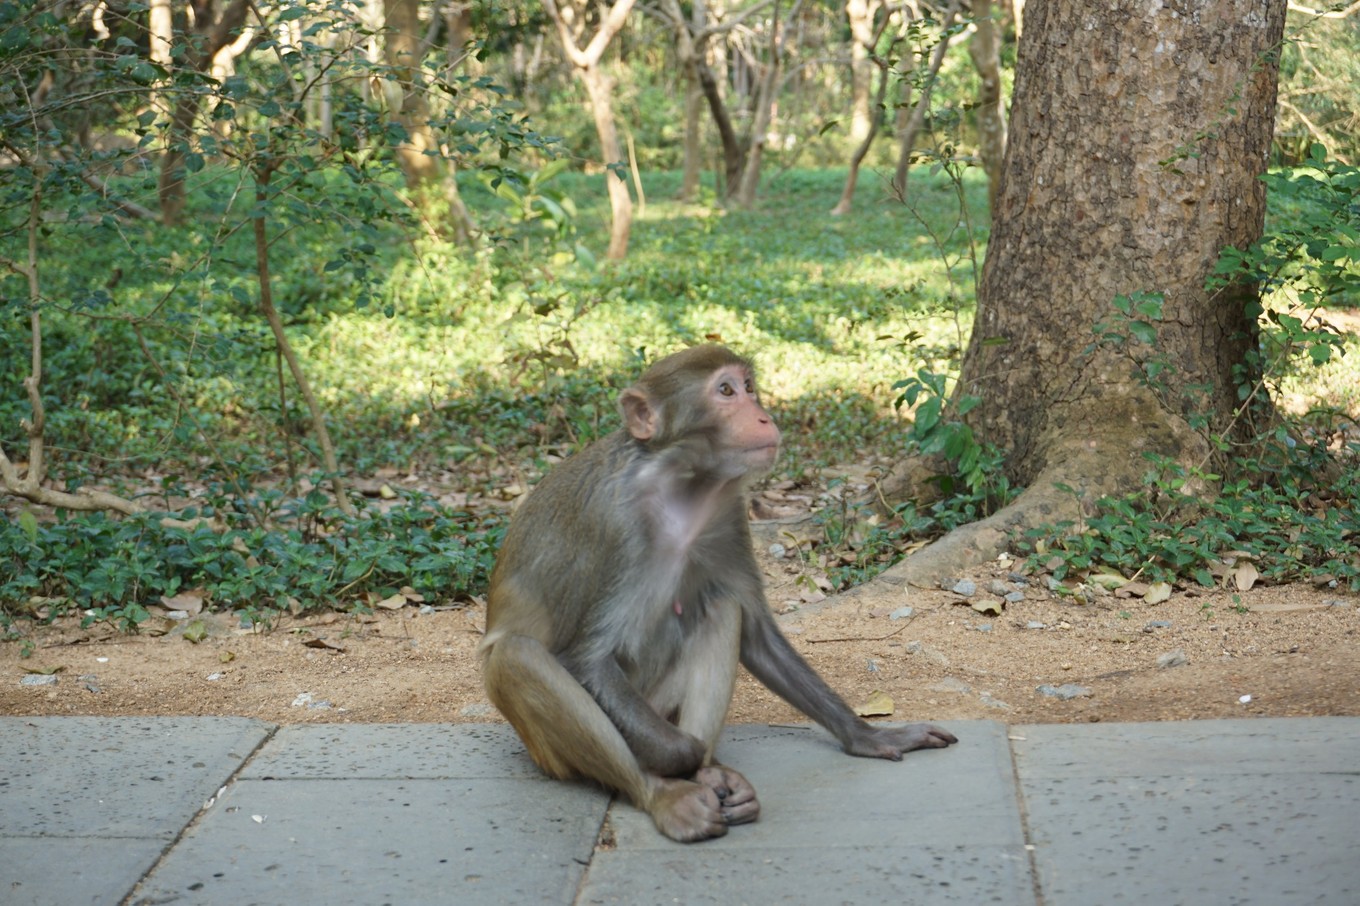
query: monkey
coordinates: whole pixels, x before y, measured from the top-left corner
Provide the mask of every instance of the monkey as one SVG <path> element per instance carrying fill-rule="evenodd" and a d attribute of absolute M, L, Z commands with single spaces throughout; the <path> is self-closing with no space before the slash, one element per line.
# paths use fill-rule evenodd
<path fill-rule="evenodd" d="M 534 761 L 552 778 L 587 778 L 626 795 L 667 836 L 683 843 L 723 836 L 731 826 L 757 820 L 761 804 L 744 776 L 715 760 L 715 747 L 731 701 L 739 664 L 763 684 L 827 729 L 848 754 L 899 760 L 906 751 L 950 746 L 957 737 L 929 723 L 880 728 L 860 719 L 797 652 L 781 632 L 766 599 L 751 539 L 745 492 L 748 482 L 773 468 L 782 435 L 761 403 L 751 362 L 721 345 L 701 345 L 659 359 L 618 397 L 624 425 L 550 470 L 512 516 L 490 577 L 485 634 L 480 647 L 487 696 L 514 728 Z"/>

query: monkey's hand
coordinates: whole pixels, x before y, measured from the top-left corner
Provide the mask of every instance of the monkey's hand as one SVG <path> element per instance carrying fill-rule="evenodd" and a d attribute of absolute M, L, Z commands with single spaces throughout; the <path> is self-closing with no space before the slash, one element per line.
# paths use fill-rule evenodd
<path fill-rule="evenodd" d="M 712 790 L 719 800 L 722 817 L 726 824 L 731 825 L 753 822 L 758 818 L 760 807 L 753 787 L 740 773 L 723 765 L 713 764 L 699 770 L 694 777 L 695 782 Z"/>
<path fill-rule="evenodd" d="M 896 761 L 901 759 L 904 753 L 923 748 L 941 748 L 957 742 L 957 737 L 945 730 L 926 723 L 911 724 L 895 727 L 876 727 L 866 723 L 845 745 L 845 752 L 855 756 L 883 758 Z"/>

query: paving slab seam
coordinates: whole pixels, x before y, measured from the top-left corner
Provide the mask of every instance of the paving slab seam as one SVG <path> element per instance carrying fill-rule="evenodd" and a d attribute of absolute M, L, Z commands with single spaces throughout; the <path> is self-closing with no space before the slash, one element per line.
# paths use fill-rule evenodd
<path fill-rule="evenodd" d="M 1044 906 L 1044 899 L 1037 857 L 1037 847 L 1030 827 L 1029 810 L 1022 786 L 1017 755 L 1014 743 L 1025 738 L 1016 735 L 1015 728 L 1010 725 L 1005 725 L 1007 747 L 1010 757 L 1015 800 L 1018 812 L 1025 854 L 1029 865 L 1035 906 Z"/>
<path fill-rule="evenodd" d="M 200 823 L 211 810 L 223 797 L 224 793 L 235 781 L 262 749 L 271 742 L 280 729 L 280 725 L 272 724 L 256 746 L 239 761 L 235 768 L 217 788 L 211 798 L 203 803 L 188 822 L 184 824 L 171 840 L 167 842 L 156 859 L 124 898 L 120 902 L 120 906 L 135 906 L 140 902 L 138 898 L 145 883 L 161 866 L 190 830 Z"/>
<path fill-rule="evenodd" d="M 628 799 L 617 793 L 611 793 L 609 803 L 601 815 L 595 834 L 589 857 L 583 862 L 574 860 L 583 866 L 570 902 L 574 906 L 588 902 L 588 884 L 591 872 L 596 863 L 596 856 L 607 841 L 610 846 L 616 846 L 612 824 L 613 810 L 622 803 L 626 807 L 632 807 Z"/>

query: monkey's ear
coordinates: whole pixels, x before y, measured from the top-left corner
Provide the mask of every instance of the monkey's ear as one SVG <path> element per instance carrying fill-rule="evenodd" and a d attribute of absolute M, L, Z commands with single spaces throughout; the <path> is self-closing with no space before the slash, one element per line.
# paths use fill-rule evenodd
<path fill-rule="evenodd" d="M 659 414 L 644 391 L 634 387 L 626 390 L 620 395 L 619 404 L 624 416 L 625 424 L 629 433 L 634 439 L 645 442 L 653 438 L 657 431 Z"/>

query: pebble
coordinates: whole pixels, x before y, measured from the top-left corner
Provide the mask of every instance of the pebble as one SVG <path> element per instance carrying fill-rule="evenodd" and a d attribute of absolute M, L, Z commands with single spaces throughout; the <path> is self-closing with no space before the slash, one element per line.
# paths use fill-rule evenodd
<path fill-rule="evenodd" d="M 891 612 L 889 616 L 890 620 L 898 620 L 910 618 L 914 612 L 913 608 L 909 606 L 903 606 Z"/>
<path fill-rule="evenodd" d="M 1021 602 L 1025 600 L 1025 594 L 1022 592 L 1017 590 L 1009 592 L 1002 597 L 1008 603 L 1012 604 Z"/>
<path fill-rule="evenodd" d="M 1046 623 L 1031 620 L 1026 623 L 1025 629 L 1030 630 L 1041 630 L 1046 628 Z"/>
<path fill-rule="evenodd" d="M 1056 687 L 1050 684 L 1039 685 L 1036 690 L 1039 694 L 1064 700 L 1091 695 L 1091 689 L 1074 683 L 1067 683 Z"/>
<path fill-rule="evenodd" d="M 490 717 L 496 714 L 494 707 L 489 704 L 483 703 L 475 703 L 464 706 L 460 711 L 460 716 L 467 717 Z"/>
<path fill-rule="evenodd" d="M 778 558 L 784 558 L 786 554 L 786 549 L 784 545 L 779 543 L 774 543 L 769 546 L 768 551 L 771 556 Z"/>
<path fill-rule="evenodd" d="M 988 623 L 984 623 L 974 627 L 977 631 L 987 633 L 991 632 L 993 628 L 992 624 Z"/>
<path fill-rule="evenodd" d="M 982 704 L 987 707 L 1000 710 L 1010 710 L 1011 706 L 1003 701 L 993 698 L 990 693 L 983 692 L 979 695 L 979 699 Z"/>
<path fill-rule="evenodd" d="M 1165 669 L 1188 665 L 1189 661 L 1187 656 L 1183 649 L 1175 649 L 1162 654 L 1156 658 L 1156 663 L 1159 669 Z"/>
<path fill-rule="evenodd" d="M 1011 587 L 1001 580 L 994 579 L 989 582 L 988 588 L 991 593 L 999 597 L 1004 597 L 1013 591 Z"/>
<path fill-rule="evenodd" d="M 216 673 L 209 674 L 206 678 L 207 681 L 212 682 L 221 680 L 223 677 L 225 675 L 219 672 L 214 672 Z"/>
<path fill-rule="evenodd" d="M 961 579 L 950 590 L 957 594 L 967 597 L 974 595 L 977 590 L 976 583 L 968 579 Z"/>
<path fill-rule="evenodd" d="M 971 687 L 968 683 L 953 677 L 946 677 L 945 679 L 929 687 L 931 691 L 964 694 L 971 692 Z"/>
<path fill-rule="evenodd" d="M 911 641 L 906 644 L 905 649 L 908 654 L 916 655 L 920 656 L 930 662 L 940 666 L 947 666 L 949 662 L 948 658 L 941 652 L 931 647 L 923 645 L 920 641 Z"/>
<path fill-rule="evenodd" d="M 20 684 L 26 686 L 53 686 L 58 684 L 58 677 L 54 674 L 26 674 L 20 680 Z"/>
<path fill-rule="evenodd" d="M 1170 621 L 1160 620 L 1154 620 L 1146 624 L 1143 631 L 1148 633 L 1152 632 L 1156 629 L 1163 628 L 1169 628 L 1173 625 Z"/>
<path fill-rule="evenodd" d="M 322 710 L 330 709 L 332 706 L 328 700 L 314 700 L 313 694 L 309 692 L 302 692 L 291 703 L 291 707 L 305 707 L 309 709 Z"/>

